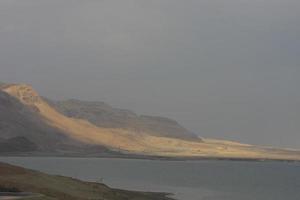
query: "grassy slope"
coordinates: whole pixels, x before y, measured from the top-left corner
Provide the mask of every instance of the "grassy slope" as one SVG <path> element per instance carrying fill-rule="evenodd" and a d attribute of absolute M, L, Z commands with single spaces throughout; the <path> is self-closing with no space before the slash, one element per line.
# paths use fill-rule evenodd
<path fill-rule="evenodd" d="M 0 163 L 0 188 L 4 188 L 28 192 L 36 193 L 44 195 L 43 197 L 37 197 L 27 198 L 27 200 L 35 200 L 44 199 L 49 200 L 53 199 L 74 200 L 94 199 L 119 200 L 171 200 L 165 196 L 165 194 L 153 193 L 134 192 L 126 191 L 122 190 L 112 189 L 107 186 L 103 184 L 86 182 L 81 181 L 67 177 L 59 176 L 48 175 L 40 172 L 29 170 L 23 168 L 10 165 L 4 163 Z"/>

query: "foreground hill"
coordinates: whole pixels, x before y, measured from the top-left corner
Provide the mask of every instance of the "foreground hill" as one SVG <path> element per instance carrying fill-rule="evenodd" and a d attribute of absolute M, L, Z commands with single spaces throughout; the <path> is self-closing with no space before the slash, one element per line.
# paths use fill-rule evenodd
<path fill-rule="evenodd" d="M 86 199 L 93 200 L 99 199 L 114 200 L 126 200 L 130 199 L 143 200 L 169 200 L 171 199 L 166 197 L 166 194 L 158 193 L 134 192 L 122 190 L 113 189 L 103 184 L 97 183 L 85 182 L 81 181 L 71 178 L 61 176 L 57 176 L 49 175 L 37 171 L 29 170 L 0 162 L 0 192 L 30 192 L 37 195 L 31 199 L 33 200 L 37 200 L 41 199 L 46 200 L 88 200 Z"/>
<path fill-rule="evenodd" d="M 183 138 L 163 135 L 157 130 L 167 130 L 168 124 L 172 124 L 170 129 L 174 128 L 174 122 L 167 122 L 158 118 L 147 119 L 145 123 L 138 129 L 130 128 L 120 125 L 116 126 L 116 116 L 110 123 L 107 117 L 103 121 L 99 115 L 94 113 L 93 109 L 103 110 L 103 106 L 85 105 L 89 103 L 67 103 L 67 106 L 54 106 L 43 99 L 30 86 L 21 84 L 2 85 L 2 96 L 9 99 L 12 104 L 2 104 L 1 121 L 10 124 L 8 128 L 0 130 L 0 138 L 11 139 L 11 137 L 21 136 L 34 143 L 38 148 L 34 153 L 40 152 L 39 150 L 48 146 L 48 140 L 43 140 L 43 138 L 49 138 L 49 144 L 52 138 L 53 146 L 49 145 L 49 151 L 55 152 L 60 149 L 72 146 L 72 151 L 79 151 L 84 146 L 92 147 L 96 152 L 105 149 L 109 153 L 119 153 L 122 155 L 156 156 L 178 158 L 219 158 L 242 159 L 267 159 L 290 160 L 300 160 L 300 152 L 295 150 L 278 149 L 255 146 L 220 140 Z M 13 108 L 17 106 L 26 111 L 25 114 L 18 109 Z M 22 126 L 19 125 L 18 117 L 21 117 Z M 83 151 L 81 155 L 89 155 Z M 145 124 L 151 124 L 147 129 Z M 121 111 L 114 111 L 116 115 Z M 17 132 L 21 132 L 21 135 L 17 134 L 13 135 Z M 135 117 L 139 120 L 144 117 Z M 66 113 L 71 111 L 71 115 Z M 15 126 L 20 128 L 15 130 Z M 106 121 L 106 125 L 102 125 Z M 168 134 L 172 134 L 171 130 Z"/>

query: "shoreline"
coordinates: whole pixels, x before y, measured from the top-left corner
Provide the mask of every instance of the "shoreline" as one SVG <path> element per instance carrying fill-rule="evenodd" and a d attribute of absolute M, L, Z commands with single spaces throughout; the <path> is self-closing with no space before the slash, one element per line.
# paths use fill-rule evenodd
<path fill-rule="evenodd" d="M 271 184 L 276 180 L 275 188 L 281 185 L 281 181 L 286 181 L 287 185 L 294 190 L 292 194 L 297 194 L 296 188 L 292 185 L 299 177 L 296 172 L 299 170 L 299 163 L 284 163 L 268 162 L 264 163 L 238 162 L 216 162 L 212 161 L 196 162 L 170 162 L 129 160 L 99 159 L 55 158 L 10 158 L 6 159 L 2 158 L 1 161 L 48 173 L 49 174 L 66 176 L 85 181 L 107 184 L 111 188 L 117 188 L 123 190 L 133 191 L 137 192 L 142 191 L 159 193 L 161 194 L 150 200 L 155 200 L 163 194 L 165 198 L 181 200 L 191 200 L 200 199 L 203 197 L 219 197 L 224 194 L 218 190 L 218 184 L 211 180 L 218 180 L 219 176 L 223 178 L 222 184 L 222 188 L 233 193 L 239 195 L 225 186 L 234 180 L 235 187 L 241 187 L 242 190 L 249 186 L 248 181 L 257 176 L 257 181 L 265 183 Z M 255 186 L 255 190 L 259 191 L 264 184 Z M 274 191 L 272 188 L 268 188 L 268 192 Z M 238 185 L 240 180 L 242 185 Z M 295 178 L 289 179 L 295 175 Z M 173 185 L 174 181 L 177 184 Z"/>
<path fill-rule="evenodd" d="M 43 154 L 29 153 L 21 153 L 19 154 L 0 154 L 0 157 L 4 157 L 2 158 L 9 157 L 27 157 L 48 158 L 100 158 L 98 159 L 104 158 L 115 159 L 144 160 L 165 161 L 179 161 L 177 162 L 183 161 L 181 162 L 188 161 L 220 161 L 247 162 L 280 162 L 295 163 L 299 163 L 300 161 L 300 160 L 287 159 L 265 158 L 251 158 L 219 157 L 175 157 L 155 156 L 133 155 L 86 155 L 64 154 L 66 155 L 59 154 L 55 154 L 47 153 Z"/>
<path fill-rule="evenodd" d="M 68 200 L 75 200 L 96 199 L 103 198 L 101 199 L 120 200 L 132 199 L 147 200 L 177 200 L 171 197 L 175 194 L 160 192 L 151 192 L 139 191 L 125 190 L 112 188 L 102 183 L 84 181 L 70 177 L 57 175 L 50 175 L 42 172 L 21 167 L 3 162 L 0 162 L 0 194 L 12 194 L 15 196 L 25 194 L 30 194 L 35 195 L 34 200 L 45 199 L 57 200 L 61 199 Z"/>
<path fill-rule="evenodd" d="M 0 200 L 6 200 L 11 199 L 9 200 L 16 199 L 29 199 L 33 198 L 35 199 L 41 197 L 42 199 L 43 195 L 33 193 L 29 192 L 1 192 L 1 189 L 0 191 Z"/>

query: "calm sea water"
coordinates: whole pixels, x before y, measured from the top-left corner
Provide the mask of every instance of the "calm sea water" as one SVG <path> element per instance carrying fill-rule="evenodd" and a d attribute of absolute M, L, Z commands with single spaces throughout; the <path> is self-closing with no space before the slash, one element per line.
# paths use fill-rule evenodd
<path fill-rule="evenodd" d="M 0 158 L 0 161 L 6 162 L 42 171 L 47 173 L 74 177 L 82 180 L 103 182 L 108 185 L 117 188 L 148 191 L 158 191 L 174 193 L 177 199 L 186 200 L 296 200 L 300 199 L 300 163 L 264 162 L 244 162 L 222 161 L 187 161 L 183 162 L 171 161 L 161 161 L 118 159 L 94 158 L 36 158 L 10 157 L 8 158 Z"/>

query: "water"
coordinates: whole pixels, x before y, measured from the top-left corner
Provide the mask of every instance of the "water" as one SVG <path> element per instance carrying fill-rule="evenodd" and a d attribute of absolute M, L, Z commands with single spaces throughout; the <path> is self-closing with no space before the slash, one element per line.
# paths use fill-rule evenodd
<path fill-rule="evenodd" d="M 295 200 L 300 199 L 300 163 L 264 162 L 244 162 L 222 161 L 189 161 L 185 162 L 119 159 L 95 158 L 10 158 L 0 158 L 0 161 L 2 161 L 53 174 L 69 176 L 84 180 L 102 182 L 112 187 L 132 190 L 157 191 L 174 193 L 177 199 L 186 200 Z"/>

